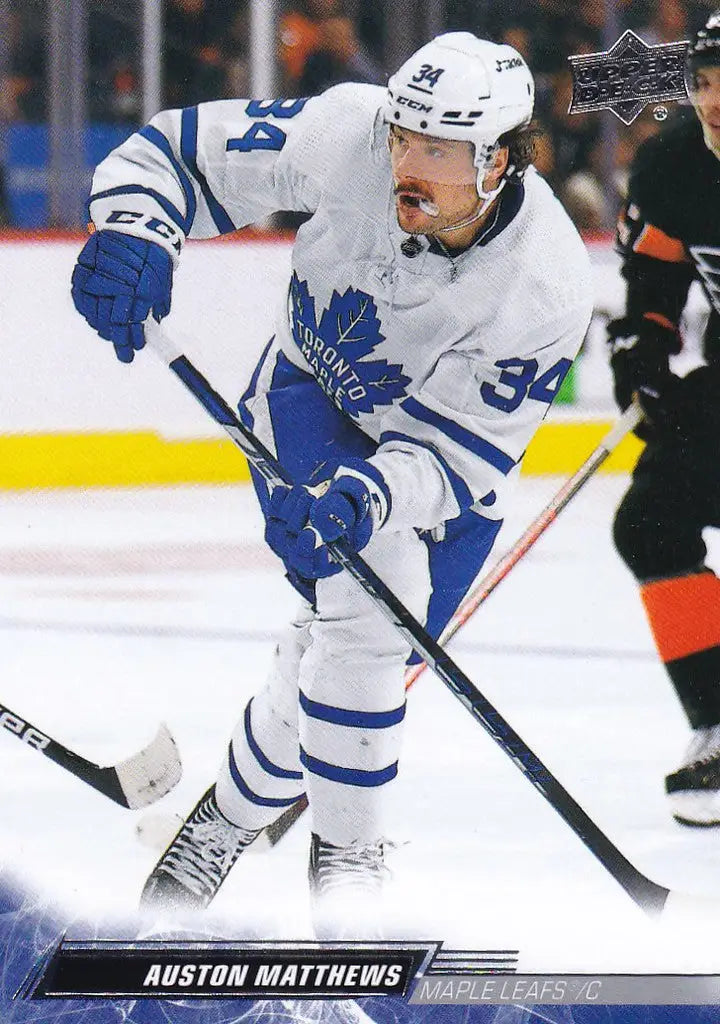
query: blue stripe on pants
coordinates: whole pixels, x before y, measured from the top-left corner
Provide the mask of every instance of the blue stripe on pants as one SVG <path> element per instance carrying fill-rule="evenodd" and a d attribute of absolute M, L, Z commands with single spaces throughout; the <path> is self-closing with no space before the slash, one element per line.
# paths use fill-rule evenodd
<path fill-rule="evenodd" d="M 276 765 L 267 758 L 258 745 L 252 733 L 251 726 L 251 700 L 247 704 L 244 717 L 244 722 L 245 734 L 249 749 L 263 770 L 270 775 L 279 778 L 300 780 L 304 777 L 301 772 L 297 772 L 282 768 Z"/>
<path fill-rule="evenodd" d="M 368 788 L 378 787 L 390 781 L 396 777 L 398 772 L 398 761 L 383 769 L 372 771 L 346 768 L 328 763 L 310 755 L 300 746 L 300 761 L 312 773 L 333 782 Z"/>
<path fill-rule="evenodd" d="M 405 715 L 405 704 L 395 709 L 385 712 L 370 712 L 344 709 L 311 700 L 300 690 L 299 695 L 300 708 L 310 717 L 334 724 L 358 728 L 379 729 L 387 728 L 395 725 L 402 721 Z"/>
<path fill-rule="evenodd" d="M 299 795 L 291 798 L 270 798 L 262 797 L 251 790 L 241 775 L 234 757 L 232 749 L 232 744 L 230 744 L 229 751 L 229 763 L 230 773 L 235 784 L 240 793 L 250 802 L 260 806 L 284 808 L 293 805 L 299 799 Z"/>

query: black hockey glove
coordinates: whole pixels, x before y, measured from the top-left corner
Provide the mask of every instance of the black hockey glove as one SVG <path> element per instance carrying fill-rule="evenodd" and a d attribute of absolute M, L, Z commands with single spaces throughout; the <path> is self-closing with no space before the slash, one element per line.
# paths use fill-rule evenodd
<path fill-rule="evenodd" d="M 608 341 L 611 353 L 610 363 L 614 379 L 614 397 L 621 411 L 628 409 L 635 393 L 645 414 L 645 420 L 634 432 L 644 440 L 671 426 L 679 378 L 669 370 L 669 356 L 680 351 L 681 343 L 678 332 L 650 320 L 634 321 L 629 318 L 621 318 L 608 324 Z"/>

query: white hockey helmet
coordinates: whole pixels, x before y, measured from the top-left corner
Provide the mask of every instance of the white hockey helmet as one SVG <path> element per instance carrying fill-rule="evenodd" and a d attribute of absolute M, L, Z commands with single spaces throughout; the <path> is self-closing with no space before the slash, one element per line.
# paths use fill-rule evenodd
<path fill-rule="evenodd" d="M 438 36 L 411 56 L 389 80 L 383 117 L 386 123 L 400 126 L 412 131 L 444 139 L 470 142 L 474 145 L 478 192 L 482 195 L 482 181 L 499 139 L 506 131 L 530 123 L 534 104 L 534 81 L 524 58 L 511 46 L 482 40 L 468 32 L 452 32 Z"/>

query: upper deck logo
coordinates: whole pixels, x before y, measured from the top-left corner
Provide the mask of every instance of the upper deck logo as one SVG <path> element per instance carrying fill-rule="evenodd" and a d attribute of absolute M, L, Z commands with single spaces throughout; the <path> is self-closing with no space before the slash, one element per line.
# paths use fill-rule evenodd
<path fill-rule="evenodd" d="M 684 61 L 688 41 L 650 46 L 632 31 L 628 29 L 607 52 L 569 56 L 573 80 L 573 96 L 568 112 L 575 113 L 609 109 L 626 124 L 630 124 L 648 103 L 686 99 L 687 93 L 684 77 Z"/>

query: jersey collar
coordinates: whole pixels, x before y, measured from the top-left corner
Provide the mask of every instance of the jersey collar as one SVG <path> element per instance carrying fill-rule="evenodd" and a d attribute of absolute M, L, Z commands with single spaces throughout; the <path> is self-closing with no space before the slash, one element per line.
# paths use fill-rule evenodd
<path fill-rule="evenodd" d="M 522 180 L 516 179 L 511 179 L 507 183 L 500 194 L 495 208 L 488 220 L 483 226 L 478 238 L 465 250 L 461 250 L 449 252 L 434 238 L 430 238 L 428 249 L 431 253 L 453 259 L 476 246 L 485 246 L 508 226 L 520 210 L 524 198 L 525 190 Z"/>

